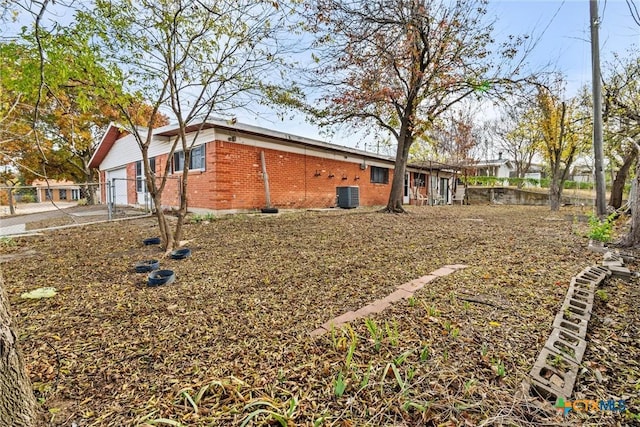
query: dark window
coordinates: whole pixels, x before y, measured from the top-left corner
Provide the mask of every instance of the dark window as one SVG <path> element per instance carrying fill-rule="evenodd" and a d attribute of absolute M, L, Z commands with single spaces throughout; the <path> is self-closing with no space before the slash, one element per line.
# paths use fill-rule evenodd
<path fill-rule="evenodd" d="M 374 166 L 371 166 L 371 182 L 374 183 L 380 183 L 387 184 L 389 179 L 389 169 L 387 168 L 378 167 Z"/>
<path fill-rule="evenodd" d="M 201 145 L 191 149 L 191 155 L 189 169 L 192 170 L 205 170 L 205 146 Z M 175 153 L 173 157 L 173 172 L 179 172 L 184 170 L 184 152 L 180 151 Z"/>
<path fill-rule="evenodd" d="M 137 163 L 136 161 L 136 191 L 139 192 L 143 192 L 144 190 L 144 176 L 143 172 L 142 161 L 138 161 Z"/>
<path fill-rule="evenodd" d="M 72 188 L 71 193 L 72 200 L 79 200 L 80 196 L 80 190 L 78 189 L 73 189 Z"/>
<path fill-rule="evenodd" d="M 59 196 L 60 200 L 67 200 L 67 190 L 65 189 L 59 189 Z"/>
<path fill-rule="evenodd" d="M 46 188 L 45 193 L 46 200 L 52 200 L 53 198 L 53 193 L 51 189 L 47 189 Z"/>
<path fill-rule="evenodd" d="M 417 187 L 425 187 L 426 179 L 426 175 L 422 173 L 414 173 L 414 186 Z"/>

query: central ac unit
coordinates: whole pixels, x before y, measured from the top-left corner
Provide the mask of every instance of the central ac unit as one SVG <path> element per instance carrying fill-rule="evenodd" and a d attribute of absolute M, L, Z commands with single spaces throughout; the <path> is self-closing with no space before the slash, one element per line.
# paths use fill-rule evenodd
<path fill-rule="evenodd" d="M 336 193 L 338 201 L 337 200 L 338 207 L 347 209 L 356 208 L 359 206 L 359 186 L 347 186 L 345 187 L 336 187 Z"/>

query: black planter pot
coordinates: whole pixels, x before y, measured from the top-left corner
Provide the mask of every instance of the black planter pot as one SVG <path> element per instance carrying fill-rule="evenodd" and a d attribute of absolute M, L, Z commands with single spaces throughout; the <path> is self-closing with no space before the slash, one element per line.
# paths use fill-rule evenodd
<path fill-rule="evenodd" d="M 139 273 L 149 272 L 154 271 L 159 269 L 159 261 L 157 260 L 147 260 L 139 262 L 135 265 L 135 271 Z"/>
<path fill-rule="evenodd" d="M 170 270 L 159 270 L 151 272 L 148 276 L 148 286 L 153 287 L 162 285 L 169 284 L 175 281 L 175 275 L 174 271 Z"/>
<path fill-rule="evenodd" d="M 161 239 L 158 237 L 154 237 L 152 238 L 148 238 L 143 240 L 143 244 L 146 245 L 154 245 L 159 244 L 161 243 Z"/>
<path fill-rule="evenodd" d="M 170 253 L 170 257 L 173 259 L 179 260 L 180 259 L 184 259 L 190 256 L 191 254 L 191 250 L 187 248 L 183 248 L 181 249 L 175 250 Z"/>

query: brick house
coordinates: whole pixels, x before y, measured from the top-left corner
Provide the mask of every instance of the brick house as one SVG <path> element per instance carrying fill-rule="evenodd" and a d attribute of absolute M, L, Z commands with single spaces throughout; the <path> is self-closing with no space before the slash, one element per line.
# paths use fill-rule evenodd
<path fill-rule="evenodd" d="M 189 207 L 231 212 L 256 210 L 266 206 L 266 200 L 261 157 L 264 156 L 272 206 L 280 208 L 316 208 L 336 206 L 337 187 L 357 187 L 358 206 L 386 205 L 388 199 L 393 173 L 393 158 L 255 126 L 216 120 L 206 120 L 193 146 L 189 182 Z M 91 167 L 98 168 L 101 185 L 108 183 L 110 188 L 101 192 L 102 202 L 111 201 L 118 205 L 144 205 L 149 199 L 145 192 L 142 156 L 134 137 L 111 124 L 105 133 L 90 163 Z M 156 176 L 162 174 L 167 163 L 171 161 L 171 171 L 162 201 L 168 206 L 179 205 L 178 178 L 183 169 L 184 155 L 177 149 L 170 160 L 168 156 L 172 143 L 178 135 L 177 124 L 154 129 L 149 152 L 151 166 Z M 423 194 L 428 194 L 427 175 L 423 169 L 408 167 L 405 182 L 405 203 L 410 203 L 418 187 Z M 195 131 L 200 124 L 190 126 L 189 131 Z"/>
<path fill-rule="evenodd" d="M 65 180 L 48 180 L 48 181 L 36 179 L 32 181 L 31 185 L 34 187 L 36 200 L 38 202 L 52 201 L 56 202 L 63 201 L 78 201 L 84 196 L 80 185 L 71 181 Z"/>

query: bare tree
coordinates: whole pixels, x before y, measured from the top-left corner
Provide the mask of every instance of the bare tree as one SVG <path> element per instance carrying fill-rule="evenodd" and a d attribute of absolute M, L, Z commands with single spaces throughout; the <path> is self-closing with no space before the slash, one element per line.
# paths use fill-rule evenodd
<path fill-rule="evenodd" d="M 635 155 L 635 184 L 631 186 L 636 190 L 635 198 L 632 194 L 630 198 L 634 203 L 631 207 L 632 217 L 631 228 L 629 232 L 621 241 L 625 246 L 636 247 L 640 246 L 640 212 L 638 212 L 638 197 L 640 190 L 640 164 L 637 157 L 640 153 L 640 83 L 640 53 L 637 48 L 630 50 L 626 56 L 615 55 L 615 62 L 611 67 L 611 76 L 605 83 L 605 116 L 607 120 L 609 130 L 615 132 L 619 141 L 626 145 L 629 153 Z"/>
<path fill-rule="evenodd" d="M 435 0 L 352 1 L 329 0 L 308 3 L 310 26 L 317 36 L 316 51 L 317 66 L 312 81 L 321 94 L 308 109 L 320 124 L 350 123 L 356 127 L 367 127 L 373 124 L 393 136 L 397 143 L 394 172 L 389 198 L 385 212 L 403 212 L 402 199 L 405 170 L 411 145 L 432 128 L 437 119 L 464 99 L 492 91 L 514 74 L 517 64 L 510 71 L 505 64 L 519 53 L 517 47 L 524 43 L 525 39 L 515 38 L 510 42 L 495 47 L 492 35 L 492 24 L 485 19 L 487 1 L 481 0 L 462 0 L 454 2 Z"/>
<path fill-rule="evenodd" d="M 487 124 L 488 131 L 494 140 L 494 147 L 505 155 L 515 166 L 515 176 L 522 179 L 528 173 L 539 146 L 542 140 L 542 135 L 540 129 L 535 124 L 534 116 L 535 112 L 535 106 L 530 102 L 521 101 L 510 105 L 506 105 L 501 109 L 501 113 L 499 119 L 493 120 Z M 519 182 L 519 188 L 523 183 Z"/>
<path fill-rule="evenodd" d="M 168 251 L 180 245 L 182 227 L 188 206 L 188 176 L 193 164 L 192 155 L 206 120 L 212 113 L 227 115 L 254 102 L 256 94 L 275 85 L 273 76 L 284 63 L 285 48 L 281 34 L 288 24 L 284 5 L 269 1 L 235 0 L 213 1 L 208 0 L 154 1 L 150 0 L 126 1 L 97 0 L 95 11 L 82 17 L 101 31 L 105 56 L 124 71 L 122 81 L 125 88 L 137 89 L 144 100 L 153 105 L 148 125 L 144 129 L 136 126 L 127 107 L 131 101 L 131 97 L 121 97 L 113 99 L 127 119 L 126 130 L 134 136 L 142 153 L 147 190 L 153 199 L 163 245 Z M 164 212 L 163 195 L 172 166 L 171 160 L 165 163 L 163 172 L 157 175 L 151 170 L 148 151 L 153 138 L 153 124 L 160 111 L 167 111 L 177 124 L 178 132 L 170 141 L 169 160 L 175 152 L 180 154 L 179 196 L 176 226 L 172 230 Z"/>
<path fill-rule="evenodd" d="M 410 151 L 410 158 L 424 160 L 435 160 L 454 165 L 459 165 L 468 161 L 472 150 L 476 147 L 480 138 L 475 123 L 475 118 L 470 108 L 451 110 L 435 120 L 432 127 L 422 137 L 417 138 Z"/>

